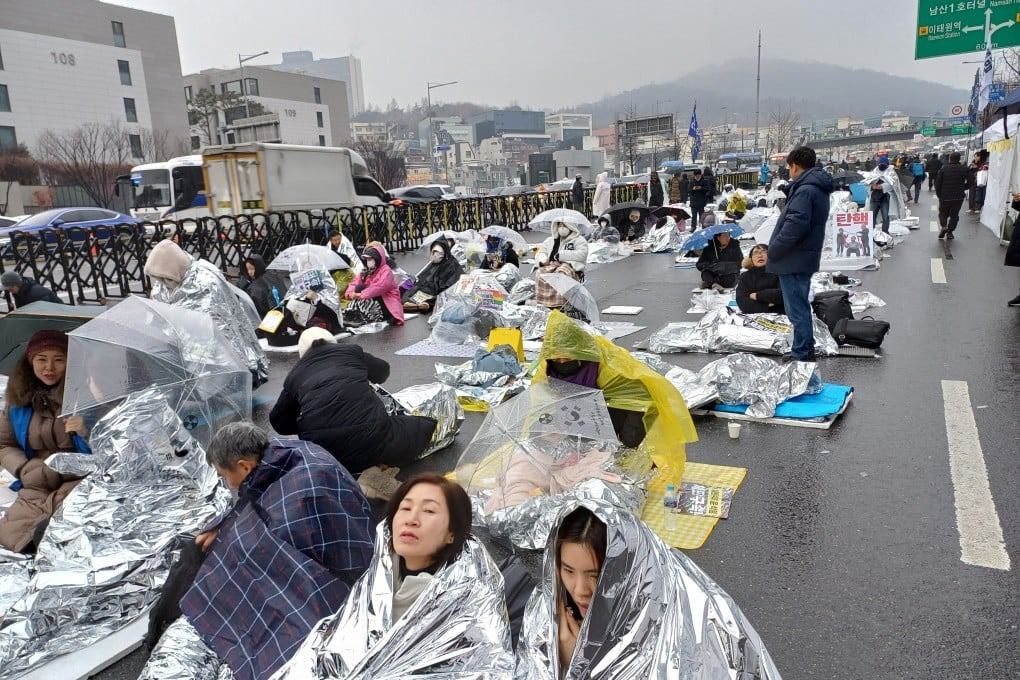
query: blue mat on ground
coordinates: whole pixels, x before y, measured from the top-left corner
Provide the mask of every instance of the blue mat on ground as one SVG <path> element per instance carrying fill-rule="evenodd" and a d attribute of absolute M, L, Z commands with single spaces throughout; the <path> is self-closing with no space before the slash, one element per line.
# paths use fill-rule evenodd
<path fill-rule="evenodd" d="M 778 405 L 775 412 L 774 418 L 805 419 L 821 418 L 836 414 L 843 408 L 849 394 L 853 391 L 853 387 L 837 384 L 823 383 L 822 391 L 818 394 L 805 394 L 785 400 Z M 728 405 L 721 403 L 711 406 L 711 410 L 724 412 L 744 414 L 748 405 Z"/>

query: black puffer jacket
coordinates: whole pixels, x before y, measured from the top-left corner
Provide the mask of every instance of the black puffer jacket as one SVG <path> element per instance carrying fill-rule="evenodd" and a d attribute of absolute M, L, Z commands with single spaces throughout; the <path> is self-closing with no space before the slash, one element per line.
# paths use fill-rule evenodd
<path fill-rule="evenodd" d="M 740 275 L 736 290 L 736 299 L 739 309 L 745 313 L 785 313 L 783 304 L 783 300 L 778 276 L 766 271 L 765 267 L 751 267 Z M 750 299 L 750 293 L 756 293 L 756 299 Z"/>
<path fill-rule="evenodd" d="M 54 292 L 38 283 L 34 279 L 27 277 L 22 277 L 22 281 L 17 294 L 12 294 L 16 306 L 19 308 L 34 302 L 43 301 L 58 303 L 63 304 L 63 300 L 58 297 Z"/>
<path fill-rule="evenodd" d="M 243 285 L 243 289 L 252 299 L 260 316 L 264 317 L 267 313 L 278 305 L 277 296 L 282 301 L 290 284 L 285 272 L 274 270 L 268 270 L 265 261 L 260 255 L 253 254 L 245 259 L 244 264 L 252 263 L 255 270 L 255 277 Z M 275 287 L 277 295 L 272 294 Z"/>
<path fill-rule="evenodd" d="M 438 264 L 430 262 L 416 278 L 414 286 L 403 294 L 403 300 L 406 301 L 419 291 L 432 296 L 437 296 L 457 282 L 463 273 L 463 269 L 452 253 L 446 240 L 441 238 L 434 242 L 430 249 L 438 246 L 442 248 L 445 254 L 444 259 Z"/>
<path fill-rule="evenodd" d="M 700 271 L 710 270 L 720 274 L 736 274 L 740 269 L 740 265 L 744 257 L 737 239 L 731 238 L 726 247 L 720 246 L 717 237 L 704 248 L 696 264 L 696 268 Z"/>
<path fill-rule="evenodd" d="M 363 351 L 360 346 L 351 344 L 328 344 L 311 348 L 292 369 L 286 378 L 277 402 L 270 414 L 270 423 L 276 432 L 287 435 L 295 434 L 326 449 L 352 473 L 356 474 L 368 467 L 379 464 L 400 465 L 414 458 L 426 449 L 437 422 L 430 418 L 402 415 L 390 416 L 370 383 L 383 383 L 389 376 L 390 368 L 387 362 Z"/>
<path fill-rule="evenodd" d="M 951 201 L 964 199 L 967 191 L 971 184 L 969 169 L 961 164 L 952 161 L 940 169 L 935 181 L 936 194 L 939 200 Z"/>

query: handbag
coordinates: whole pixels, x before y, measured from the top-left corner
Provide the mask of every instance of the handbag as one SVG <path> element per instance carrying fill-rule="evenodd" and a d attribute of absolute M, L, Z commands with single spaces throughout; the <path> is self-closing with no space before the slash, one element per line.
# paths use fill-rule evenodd
<path fill-rule="evenodd" d="M 832 291 L 823 291 L 816 294 L 812 303 L 812 308 L 816 316 L 824 322 L 831 332 L 835 331 L 836 324 L 841 320 L 854 319 L 848 292 L 840 290 Z"/>
<path fill-rule="evenodd" d="M 879 349 L 885 337 L 891 327 L 889 323 L 885 321 L 876 320 L 870 317 L 859 319 L 845 318 L 837 321 L 832 332 L 834 339 L 841 345 L 851 345 L 871 349 Z"/>

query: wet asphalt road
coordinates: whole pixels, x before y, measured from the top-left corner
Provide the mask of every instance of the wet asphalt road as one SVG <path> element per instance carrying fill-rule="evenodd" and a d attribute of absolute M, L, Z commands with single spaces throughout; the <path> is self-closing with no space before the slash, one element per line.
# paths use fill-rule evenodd
<path fill-rule="evenodd" d="M 939 242 L 929 228 L 934 197 L 923 191 L 920 205 L 911 207 L 921 226 L 874 272 L 862 272 L 863 288 L 883 297 L 888 306 L 868 312 L 893 324 L 879 359 L 835 358 L 819 360 L 823 379 L 855 387 L 854 403 L 830 431 L 745 423 L 740 440 L 729 440 L 723 419 L 695 418 L 700 440 L 687 449 L 691 461 L 747 467 L 748 475 L 735 497 L 730 515 L 692 557 L 734 597 L 762 636 L 785 679 L 934 678 L 1020 678 L 1020 582 L 1015 568 L 1020 555 L 1020 495 L 1016 494 L 1020 440 L 1017 405 L 1020 388 L 1020 310 L 1005 307 L 1020 285 L 1020 272 L 1002 266 L 1003 250 L 974 216 L 963 214 L 955 242 Z M 941 380 L 967 380 L 995 504 L 1014 569 L 1003 571 L 963 564 L 955 512 Z M 669 321 L 683 320 L 697 271 L 671 269 L 672 256 L 647 254 L 590 271 L 588 285 L 602 307 L 614 304 L 646 306 L 638 317 L 615 317 L 648 326 L 645 330 L 617 341 L 628 348 Z M 394 357 L 393 352 L 428 336 L 424 317 L 379 334 L 352 338 L 391 363 L 390 390 L 432 381 L 435 361 L 458 361 L 423 357 Z M 451 469 L 484 416 L 469 413 L 455 445 L 403 472 Z M 135 678 L 145 659 L 138 651 L 96 677 L 110 679 Z M 257 394 L 274 394 L 296 357 L 273 355 L 273 380 Z M 696 370 L 717 356 L 688 354 L 663 356 L 671 363 Z M 931 258 L 943 259 L 947 284 L 932 284 Z M 422 257 L 399 258 L 410 272 L 418 270 Z M 268 406 L 254 414 L 266 424 Z"/>

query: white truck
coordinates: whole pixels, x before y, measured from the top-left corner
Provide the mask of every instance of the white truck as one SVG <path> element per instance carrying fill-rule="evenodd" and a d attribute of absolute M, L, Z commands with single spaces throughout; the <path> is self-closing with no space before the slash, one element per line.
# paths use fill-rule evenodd
<path fill-rule="evenodd" d="M 370 174 L 363 158 L 355 151 L 345 148 L 252 142 L 238 144 L 203 147 L 202 158 L 205 191 L 210 212 L 214 216 L 259 213 L 294 210 L 319 210 L 329 208 L 381 205 L 389 204 L 390 196 Z"/>

